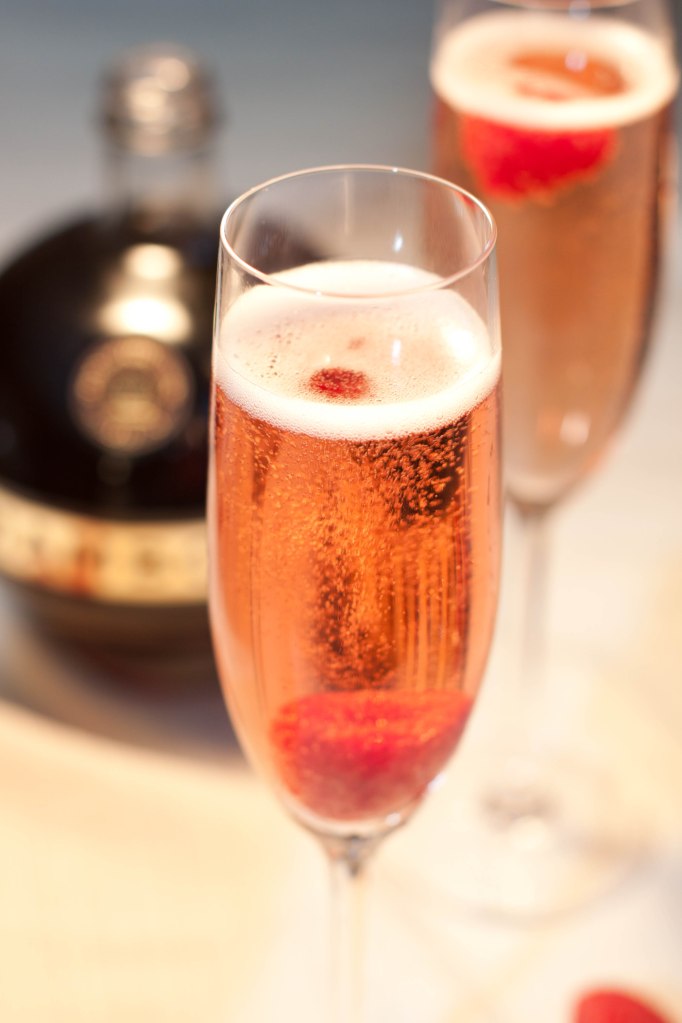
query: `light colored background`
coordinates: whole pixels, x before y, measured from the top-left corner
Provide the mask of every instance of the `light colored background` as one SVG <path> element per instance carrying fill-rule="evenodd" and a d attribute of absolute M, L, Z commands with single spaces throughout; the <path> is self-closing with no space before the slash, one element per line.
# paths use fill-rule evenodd
<path fill-rule="evenodd" d="M 48 216 L 98 198 L 99 152 L 93 130 L 94 90 L 102 65 L 123 47 L 159 39 L 185 43 L 203 56 L 217 74 L 228 119 L 221 159 L 224 193 L 231 195 L 270 176 L 308 165 L 354 160 L 420 165 L 424 162 L 428 95 L 426 73 L 431 18 L 429 5 L 417 0 L 346 0 L 342 3 L 314 0 L 277 3 L 272 0 L 201 0 L 192 4 L 178 0 L 143 0 L 113 4 L 73 0 L 4 0 L 0 7 L 0 81 L 2 140 L 0 159 L 2 241 L 10 241 Z"/>
<path fill-rule="evenodd" d="M 165 39 L 190 46 L 213 67 L 227 116 L 219 156 L 221 191 L 227 198 L 268 177 L 305 166 L 346 161 L 381 162 L 428 168 L 429 93 L 427 75 L 433 5 L 423 0 L 290 0 L 286 4 L 268 0 L 184 0 L 127 0 L 113 5 L 96 0 L 4 0 L 0 4 L 0 126 L 3 134 L 0 150 L 0 256 L 50 219 L 101 200 L 101 154 L 95 126 L 96 89 L 102 67 L 125 47 Z M 682 31 L 682 5 L 672 3 L 679 36 Z"/>
<path fill-rule="evenodd" d="M 236 755 L 217 695 L 166 701 L 104 686 L 41 644 L 4 603 L 0 620 L 0 1015 L 11 1023 L 257 1022 L 322 1019 L 325 877 L 318 850 L 286 820 Z M 447 822 L 457 806 L 457 774 L 382 858 L 370 922 L 369 965 L 378 1019 L 406 1023 L 514 1023 L 526 1020 L 569 1023 L 571 1002 L 584 987 L 607 982 L 631 985 L 656 997 L 682 1020 L 682 415 L 680 411 L 682 263 L 675 246 L 654 351 L 627 427 L 603 469 L 557 517 L 550 624 L 555 648 L 586 666 L 565 704 L 565 724 L 576 745 L 606 751 L 622 785 L 640 799 L 650 849 L 637 870 L 610 897 L 555 925 L 528 930 L 471 920 L 440 896 L 428 897 L 417 879 L 421 862 L 433 858 L 432 891 L 448 885 Z M 260 0 L 138 0 L 106 5 L 88 0 L 0 2 L 0 254 L 99 196 L 99 150 L 93 128 L 94 88 L 102 63 L 125 45 L 162 38 L 189 44 L 205 55 L 218 75 L 230 119 L 220 157 L 222 186 L 227 196 L 273 174 L 310 164 L 356 159 L 427 167 L 429 97 L 426 75 L 432 10 L 421 0 L 293 0 L 277 3 Z M 513 577 L 508 574 L 499 636 L 478 721 L 484 724 L 505 687 L 506 611 L 514 602 Z"/>

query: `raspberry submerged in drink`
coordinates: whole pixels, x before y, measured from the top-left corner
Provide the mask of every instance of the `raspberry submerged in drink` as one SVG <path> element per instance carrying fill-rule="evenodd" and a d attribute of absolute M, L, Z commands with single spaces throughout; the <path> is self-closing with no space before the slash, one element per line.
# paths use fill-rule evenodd
<path fill-rule="evenodd" d="M 351 369 L 338 367 L 326 367 L 317 371 L 310 377 L 309 384 L 310 389 L 319 394 L 329 398 L 348 400 L 356 400 L 366 397 L 369 393 L 369 380 L 364 372 Z"/>
<path fill-rule="evenodd" d="M 461 116 L 460 141 L 462 155 L 480 188 L 499 198 L 541 197 L 595 173 L 615 152 L 617 133 L 613 127 L 566 128 L 552 126 L 552 116 L 543 115 L 541 127 L 524 106 L 526 99 L 535 104 L 538 100 L 547 110 L 559 109 L 565 104 L 579 104 L 622 94 L 626 85 L 617 68 L 606 61 L 590 57 L 581 46 L 559 52 L 521 52 L 508 59 L 501 69 L 507 92 L 509 106 L 513 109 L 516 97 L 516 116 L 499 121 L 473 114 Z"/>
<path fill-rule="evenodd" d="M 275 763 L 285 787 L 309 810 L 322 817 L 338 820 L 361 819 L 387 815 L 408 806 L 420 797 L 428 785 L 444 766 L 460 737 L 471 708 L 471 700 L 463 694 L 424 691 L 406 692 L 364 689 L 350 692 L 335 691 L 314 693 L 291 700 L 280 708 L 271 726 L 270 737 L 275 754 Z"/>
<path fill-rule="evenodd" d="M 589 131 L 559 132 L 524 128 L 472 116 L 463 116 L 460 125 L 460 139 L 462 154 L 480 188 L 500 198 L 512 199 L 547 194 L 595 172 L 614 153 L 616 133 L 611 129 Z"/>
<path fill-rule="evenodd" d="M 615 990 L 598 990 L 584 995 L 577 1003 L 574 1015 L 575 1023 L 666 1023 L 665 1018 L 651 1006 L 646 1004 L 631 994 Z"/>

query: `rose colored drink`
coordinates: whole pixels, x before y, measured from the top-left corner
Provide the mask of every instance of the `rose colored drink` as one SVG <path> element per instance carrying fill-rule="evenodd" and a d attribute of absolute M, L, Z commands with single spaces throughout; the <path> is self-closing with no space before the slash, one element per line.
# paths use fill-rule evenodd
<path fill-rule="evenodd" d="M 481 15 L 463 22 L 442 37 L 434 52 L 430 76 L 436 96 L 434 172 L 473 190 L 489 207 L 498 224 L 502 322 L 505 345 L 505 455 L 510 493 L 520 504 L 540 506 L 552 504 L 590 469 L 617 427 L 626 408 L 645 353 L 658 277 L 663 214 L 670 196 L 671 104 L 677 81 L 672 56 L 656 38 L 632 26 L 602 17 L 559 19 L 546 13 L 516 11 Z"/>
<path fill-rule="evenodd" d="M 441 290 L 376 300 L 360 317 L 353 301 L 326 302 L 321 316 L 313 294 L 296 293 L 295 285 L 324 290 L 379 291 L 394 279 L 399 289 L 428 282 L 427 273 L 395 263 L 335 263 L 310 265 L 281 275 L 290 288 L 259 286 L 237 299 L 220 328 L 230 347 L 217 346 L 213 488 L 209 506 L 215 539 L 213 624 L 217 657 L 231 714 L 252 759 L 274 779 L 288 805 L 315 829 L 350 820 L 369 830 L 389 815 L 406 813 L 445 764 L 458 741 L 480 681 L 494 620 L 499 558 L 499 501 L 497 471 L 499 357 L 480 319 L 459 295 Z"/>

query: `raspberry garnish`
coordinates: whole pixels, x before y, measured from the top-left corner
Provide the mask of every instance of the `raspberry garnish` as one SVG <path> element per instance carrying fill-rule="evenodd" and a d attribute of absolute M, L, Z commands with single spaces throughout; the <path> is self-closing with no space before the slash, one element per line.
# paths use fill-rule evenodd
<path fill-rule="evenodd" d="M 575 1023 L 668 1023 L 660 1013 L 631 994 L 616 990 L 604 989 L 588 993 L 582 996 L 576 1005 L 574 1015 Z"/>
<path fill-rule="evenodd" d="M 355 400 L 365 397 L 369 392 L 369 382 L 367 376 L 361 371 L 338 367 L 325 367 L 315 372 L 309 379 L 309 387 L 316 392 L 330 398 L 338 398 L 346 400 Z"/>
<path fill-rule="evenodd" d="M 299 697 L 282 706 L 272 724 L 270 734 L 278 770 L 285 787 L 311 811 L 326 818 L 346 820 L 386 815 L 399 810 L 419 798 L 427 786 L 443 767 L 461 735 L 472 703 L 465 695 L 437 692 L 400 692 L 366 690 L 321 692 Z"/>
<path fill-rule="evenodd" d="M 532 195 L 541 196 L 592 173 L 611 156 L 615 142 L 615 132 L 611 129 L 575 132 L 557 132 L 523 128 L 495 122 L 474 116 L 464 116 L 461 121 L 460 140 L 463 156 L 473 174 L 478 187 L 500 198 L 512 199 Z"/>

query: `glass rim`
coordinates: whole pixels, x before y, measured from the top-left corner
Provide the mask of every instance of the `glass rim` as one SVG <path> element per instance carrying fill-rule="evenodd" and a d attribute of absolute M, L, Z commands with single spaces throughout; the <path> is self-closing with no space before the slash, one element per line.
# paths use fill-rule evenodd
<path fill-rule="evenodd" d="M 460 186 L 430 173 L 390 164 L 358 163 L 326 164 L 289 172 L 266 180 L 248 189 L 230 203 L 222 216 L 220 226 L 220 243 L 222 248 L 239 268 L 264 284 L 322 298 L 361 300 L 372 300 L 425 293 L 446 288 L 468 277 L 487 262 L 494 252 L 497 239 L 497 226 L 492 214 L 486 205 L 473 194 Z M 397 175 L 436 185 L 455 195 L 476 209 L 488 227 L 489 235 L 482 244 L 480 253 L 460 270 L 420 285 L 378 292 L 338 292 L 293 284 L 280 276 L 282 272 L 270 273 L 260 270 L 237 253 L 227 236 L 228 225 L 236 213 L 252 198 L 270 188 L 286 181 L 344 171 Z"/>

